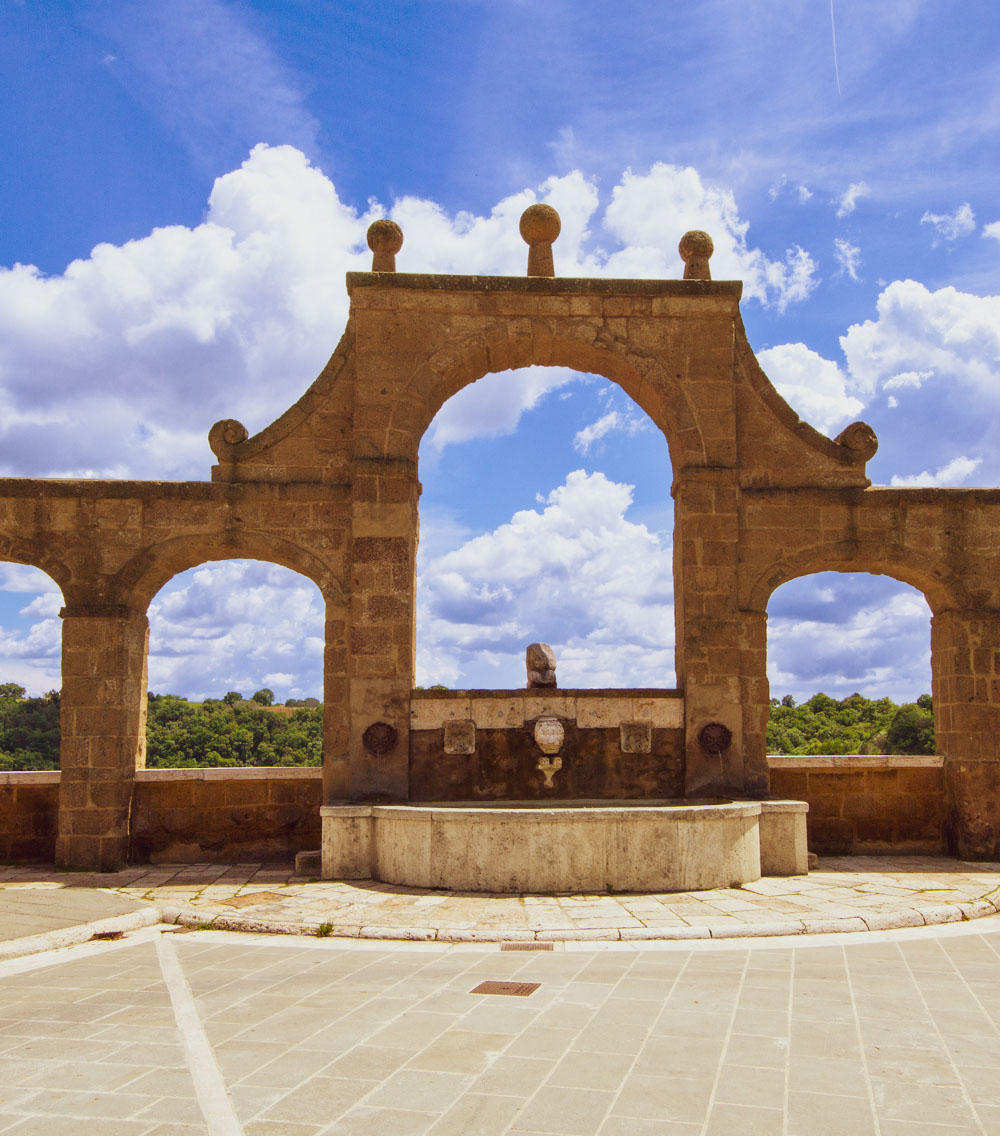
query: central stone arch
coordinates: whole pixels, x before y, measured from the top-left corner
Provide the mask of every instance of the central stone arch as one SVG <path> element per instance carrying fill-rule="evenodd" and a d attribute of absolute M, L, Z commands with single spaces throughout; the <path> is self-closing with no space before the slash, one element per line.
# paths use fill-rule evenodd
<path fill-rule="evenodd" d="M 421 372 L 417 383 L 427 392 L 422 416 L 414 425 L 418 446 L 430 423 L 446 401 L 487 374 L 535 366 L 562 367 L 583 373 L 599 375 L 618 385 L 649 417 L 666 439 L 672 464 L 698 464 L 707 460 L 704 442 L 687 395 L 672 372 L 668 362 L 637 353 L 628 341 L 622 341 L 598 329 L 591 341 L 570 333 L 549 316 L 520 321 L 515 334 L 503 325 L 488 324 L 482 332 L 435 352 Z M 493 342 L 503 336 L 500 346 Z"/>

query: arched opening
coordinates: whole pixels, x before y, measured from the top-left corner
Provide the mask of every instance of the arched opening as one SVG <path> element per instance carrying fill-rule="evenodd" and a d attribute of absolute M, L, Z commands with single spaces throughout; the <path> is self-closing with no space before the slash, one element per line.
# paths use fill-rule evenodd
<path fill-rule="evenodd" d="M 821 572 L 792 579 L 775 590 L 768 606 L 768 674 L 771 696 L 768 753 L 789 755 L 878 754 L 924 754 L 933 752 L 930 651 L 930 609 L 920 590 L 892 578 L 864 573 Z"/>
<path fill-rule="evenodd" d="M 243 559 L 209 562 L 179 573 L 161 588 L 149 605 L 148 707 L 146 764 L 148 768 L 321 765 L 322 725 L 324 602 L 317 585 L 301 574 L 273 563 Z"/>
<path fill-rule="evenodd" d="M 533 641 L 547 642 L 556 650 L 559 686 L 567 688 L 674 686 L 671 462 L 664 434 L 616 382 L 561 367 L 528 367 L 490 374 L 459 391 L 443 405 L 422 437 L 419 457 L 421 486 L 415 684 L 426 687 L 509 689 L 525 686 L 525 647 Z"/>
<path fill-rule="evenodd" d="M 59 613 L 64 601 L 60 588 L 52 578 L 40 569 L 24 564 L 5 562 L 0 564 L 0 772 L 59 769 L 59 706 L 61 681 L 61 624 Z"/>

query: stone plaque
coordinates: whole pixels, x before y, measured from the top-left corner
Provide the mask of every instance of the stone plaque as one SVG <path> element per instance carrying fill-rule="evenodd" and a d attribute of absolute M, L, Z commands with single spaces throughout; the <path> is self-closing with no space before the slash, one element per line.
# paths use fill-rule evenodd
<path fill-rule="evenodd" d="M 444 724 L 444 750 L 446 754 L 470 755 L 476 752 L 476 731 L 474 722 L 470 719 L 448 720 Z"/>
<path fill-rule="evenodd" d="M 535 725 L 533 735 L 536 743 L 544 754 L 549 755 L 558 753 L 564 741 L 564 729 L 561 722 L 557 718 L 551 717 L 543 717 L 538 719 Z"/>
<path fill-rule="evenodd" d="M 651 753 L 652 745 L 652 727 L 650 722 L 646 721 L 620 722 L 620 748 L 623 753 Z"/>

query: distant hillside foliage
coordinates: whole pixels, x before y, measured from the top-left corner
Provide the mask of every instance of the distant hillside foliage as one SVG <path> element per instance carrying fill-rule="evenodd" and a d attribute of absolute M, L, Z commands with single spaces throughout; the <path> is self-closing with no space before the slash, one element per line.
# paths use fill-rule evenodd
<path fill-rule="evenodd" d="M 263 766 L 320 766 L 322 762 L 322 706 L 291 708 L 271 705 L 272 692 L 258 692 L 251 700 L 190 702 L 172 695 L 150 695 L 147 731 L 147 768 L 161 768 Z"/>
<path fill-rule="evenodd" d="M 290 700 L 283 706 L 271 704 L 272 692 L 264 690 L 247 699 L 232 691 L 223 698 L 191 702 L 174 695 L 148 695 L 147 768 L 163 768 L 274 766 L 320 766 L 322 762 L 322 706 L 316 699 Z M 928 694 L 899 707 L 889 699 L 869 700 L 856 693 L 839 702 L 821 692 L 798 706 L 791 696 L 772 700 L 766 738 L 769 754 L 934 754 L 933 701 Z M 27 697 L 23 686 L 0 683 L 0 772 L 23 770 L 53 770 L 59 768 L 59 691 L 51 691 L 39 697 Z"/>
<path fill-rule="evenodd" d="M 60 721 L 60 695 L 58 691 L 51 691 L 39 697 L 28 698 L 24 687 L 14 683 L 1 683 L 0 688 L 0 772 L 59 769 Z"/>
<path fill-rule="evenodd" d="M 935 753 L 933 707 L 930 694 L 921 695 L 915 702 L 898 706 L 888 698 L 869 700 L 856 692 L 839 702 L 823 693 L 819 693 L 798 706 L 791 696 L 771 699 L 770 718 L 767 730 L 767 747 L 770 754 L 813 754 L 817 755 L 890 753 L 895 754 L 929 755 Z"/>
<path fill-rule="evenodd" d="M 264 689 L 247 701 L 233 691 L 227 696 L 231 701 L 211 699 L 193 703 L 174 695 L 148 695 L 147 768 L 169 768 L 268 766 L 320 766 L 322 762 L 322 705 L 315 699 L 291 700 L 284 706 L 272 706 L 268 698 L 272 692 Z M 13 683 L 0 684 L 0 772 L 28 770 L 54 770 L 59 768 L 59 691 L 52 691 L 40 697 L 27 697 L 24 688 Z"/>

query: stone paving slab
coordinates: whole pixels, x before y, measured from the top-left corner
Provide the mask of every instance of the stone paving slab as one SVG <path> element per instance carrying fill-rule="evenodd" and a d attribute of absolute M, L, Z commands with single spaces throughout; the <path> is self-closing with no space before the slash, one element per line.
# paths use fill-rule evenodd
<path fill-rule="evenodd" d="M 25 1136 L 64 1131 L 98 1136 L 451 1136 L 697 1136 L 766 1136 L 934 1136 L 1000 1133 L 1000 921 L 986 921 L 870 934 L 719 942 L 567 943 L 550 952 L 503 952 L 494 944 L 415 944 L 241 936 L 148 928 L 121 942 L 97 943 L 0 964 L 0 1132 Z M 533 985 L 532 993 L 518 997 L 474 993 L 485 981 Z"/>
<path fill-rule="evenodd" d="M 3 882 L 0 886 L 0 943 L 30 935 L 42 934 L 141 911 L 149 906 L 147 902 L 112 889 L 61 886 L 57 881 Z"/>
<path fill-rule="evenodd" d="M 688 893 L 560 895 L 497 895 L 412 888 L 369 881 L 318 881 L 294 876 L 291 865 L 215 864 L 136 866 L 119 873 L 85 875 L 28 867 L 0 868 L 0 903 L 10 902 L 13 935 L 30 929 L 30 903 L 37 903 L 40 919 L 60 909 L 60 896 L 66 896 L 67 910 L 86 914 L 86 903 L 77 909 L 77 896 L 93 895 L 95 904 L 150 905 L 168 922 L 226 930 L 343 938 L 454 942 L 499 941 L 633 941 L 861 932 L 966 921 L 1000 912 L 1000 863 L 968 863 L 942 857 L 825 857 L 809 875 L 765 878 L 742 887 Z"/>

